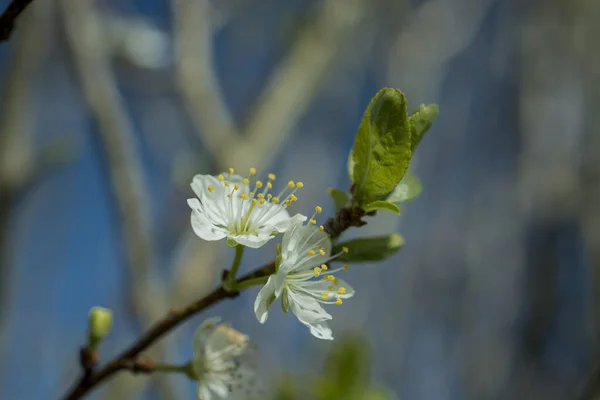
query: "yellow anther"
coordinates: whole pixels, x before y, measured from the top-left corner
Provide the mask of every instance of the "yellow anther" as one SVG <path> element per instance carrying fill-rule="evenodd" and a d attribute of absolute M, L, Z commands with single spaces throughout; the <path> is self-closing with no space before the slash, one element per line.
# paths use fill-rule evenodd
<path fill-rule="evenodd" d="M 296 185 L 297 188 L 301 188 L 303 187 L 303 183 L 301 182 L 297 182 Z"/>
<path fill-rule="evenodd" d="M 259 203 L 260 205 L 264 205 L 265 204 L 265 200 L 264 199 L 260 199 Z"/>
<path fill-rule="evenodd" d="M 308 250 L 308 252 L 307 252 L 310 257 L 311 255 L 311 257 L 315 255 L 317 253 L 313 250 Z"/>
<path fill-rule="evenodd" d="M 336 300 L 336 304 L 339 305 L 341 305 L 343 302 L 341 298 L 337 298 Z"/>
<path fill-rule="evenodd" d="M 272 183 L 271 182 L 267 182 L 266 184 L 267 188 L 271 189 L 272 187 Z"/>
<path fill-rule="evenodd" d="M 322 208 L 319 206 L 317 206 L 316 205 L 315 210 L 317 213 L 321 213 L 322 212 Z"/>
<path fill-rule="evenodd" d="M 286 206 L 290 206 L 291 204 L 291 199 L 290 201 L 289 199 L 285 201 Z"/>
<path fill-rule="evenodd" d="M 239 185 L 237 184 L 238 183 L 234 184 L 234 190 L 238 190 L 239 189 Z"/>
<path fill-rule="evenodd" d="M 315 219 L 311 219 L 310 218 L 309 223 L 314 225 L 315 223 L 316 225 L 316 220 Z"/>
<path fill-rule="evenodd" d="M 252 176 L 256 175 L 257 171 L 256 168 L 252 167 L 250 168 L 249 169 L 250 175 Z"/>
<path fill-rule="evenodd" d="M 339 283 L 338 279 L 334 277 L 333 276 L 333 281 L 332 279 L 333 284 L 337 286 Z"/>
<path fill-rule="evenodd" d="M 231 194 L 227 194 L 227 197 L 230 198 L 231 198 Z"/>
<path fill-rule="evenodd" d="M 323 292 L 321 296 L 323 300 L 327 300 L 329 297 L 328 293 L 327 292 Z"/>
<path fill-rule="evenodd" d="M 296 201 L 299 199 L 293 194 L 292 194 L 289 196 L 292 201 Z"/>
<path fill-rule="evenodd" d="M 278 197 L 273 197 L 272 200 L 273 203 L 278 204 L 280 201 Z"/>
<path fill-rule="evenodd" d="M 218 180 L 222 181 L 224 180 L 224 176 L 223 174 L 219 174 L 218 176 Z"/>
<path fill-rule="evenodd" d="M 341 295 L 346 294 L 346 288 L 344 287 L 340 287 L 337 289 L 337 293 Z"/>
<path fill-rule="evenodd" d="M 290 188 L 294 188 L 295 186 L 295 182 L 291 180 L 288 183 L 288 187 Z"/>
<path fill-rule="evenodd" d="M 328 269 L 327 265 L 326 264 L 322 264 L 320 267 L 323 271 L 327 271 Z"/>
<path fill-rule="evenodd" d="M 252 197 L 254 196 L 254 192 L 250 191 L 252 192 L 249 192 L 249 196 Z"/>
<path fill-rule="evenodd" d="M 276 175 L 271 173 L 269 174 L 268 175 L 268 179 L 270 180 L 274 180 L 276 179 Z"/>
<path fill-rule="evenodd" d="M 324 249 L 320 249 L 319 252 L 319 253 L 321 256 L 325 256 L 326 254 L 326 253 Z"/>
<path fill-rule="evenodd" d="M 319 229 L 320 231 L 324 231 L 324 226 L 322 225 L 320 225 Z"/>
<path fill-rule="evenodd" d="M 344 270 L 348 270 L 348 264 L 343 264 L 343 268 Z"/>
<path fill-rule="evenodd" d="M 248 198 L 248 197 L 247 193 L 241 193 L 239 197 L 245 200 L 249 199 Z"/>
<path fill-rule="evenodd" d="M 264 195 L 261 193 L 260 193 L 256 196 L 260 199 L 264 199 Z"/>
<path fill-rule="evenodd" d="M 314 275 L 315 277 L 319 277 L 321 273 L 321 269 L 319 267 L 315 267 L 313 271 L 314 271 Z"/>
<path fill-rule="evenodd" d="M 243 181 L 243 182 L 245 185 L 249 185 L 250 182 L 249 179 L 245 178 Z"/>
<path fill-rule="evenodd" d="M 229 181 L 224 181 L 224 185 L 227 187 L 229 187 L 230 183 L 229 185 Z"/>
<path fill-rule="evenodd" d="M 346 247 L 342 247 L 342 251 L 347 254 L 349 251 L 350 250 Z"/>
<path fill-rule="evenodd" d="M 234 172 L 235 172 L 233 168 L 229 168 L 228 170 L 229 174 L 234 174 Z"/>
<path fill-rule="evenodd" d="M 270 194 L 267 194 L 267 198 L 270 199 L 273 197 L 272 194 L 268 193 Z"/>
<path fill-rule="evenodd" d="M 207 188 L 209 192 L 213 192 L 214 188 L 214 187 L 213 185 L 209 185 Z"/>
<path fill-rule="evenodd" d="M 263 185 L 262 181 L 256 181 L 256 187 L 258 188 L 262 188 L 263 186 Z"/>
<path fill-rule="evenodd" d="M 328 290 L 333 292 L 334 291 L 334 287 L 332 286 L 330 286 L 329 285 Z"/>
<path fill-rule="evenodd" d="M 252 202 L 253 205 L 257 203 L 257 199 L 253 199 Z"/>
<path fill-rule="evenodd" d="M 327 280 L 332 281 L 332 282 L 336 280 L 336 278 L 332 275 L 328 275 L 327 278 Z"/>

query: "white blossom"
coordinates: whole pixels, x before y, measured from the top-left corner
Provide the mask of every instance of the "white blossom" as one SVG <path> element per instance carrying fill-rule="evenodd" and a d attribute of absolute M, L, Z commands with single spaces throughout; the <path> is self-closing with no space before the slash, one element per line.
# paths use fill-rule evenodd
<path fill-rule="evenodd" d="M 306 217 L 298 214 L 291 218 L 286 208 L 298 199 L 295 195 L 296 190 L 304 187 L 302 182 L 289 181 L 284 190 L 275 196 L 271 192 L 275 178 L 275 174 L 268 174 L 268 179 L 265 183 L 259 180 L 251 182 L 256 173 L 255 168 L 250 168 L 249 178 L 234 174 L 234 170 L 230 168 L 228 173 L 221 174 L 217 176 L 207 175 L 198 175 L 194 176 L 191 186 L 198 198 L 188 199 L 188 203 L 192 210 L 191 219 L 192 228 L 197 235 L 204 240 L 211 241 L 227 238 L 245 246 L 253 248 L 260 247 L 273 237 L 273 233 L 284 232 L 291 226 L 293 221 L 300 220 L 304 221 Z"/>
<path fill-rule="evenodd" d="M 354 289 L 344 281 L 335 277 L 335 273 L 347 269 L 347 265 L 336 269 L 330 269 L 326 264 L 343 253 L 331 256 L 332 242 L 322 226 L 318 228 L 314 226 L 314 214 L 307 225 L 299 221 L 284 233 L 281 245 L 280 262 L 276 273 L 270 276 L 266 284 L 259 292 L 255 301 L 254 308 L 257 319 L 262 323 L 266 322 L 268 315 L 268 309 L 275 299 L 281 298 L 284 311 L 291 310 L 301 322 L 310 329 L 311 334 L 320 339 L 333 340 L 332 332 L 327 323 L 333 317 L 323 308 L 322 304 L 342 304 L 342 300 L 354 296 Z M 321 212 L 321 208 L 317 206 L 315 214 Z M 349 251 L 344 248 L 343 252 Z"/>
<path fill-rule="evenodd" d="M 225 324 L 219 324 L 221 318 L 215 317 L 207 320 L 198 328 L 194 335 L 193 344 L 193 350 L 192 369 L 194 377 L 198 382 L 197 393 L 199 400 L 225 399 L 234 400 L 256 400 L 265 398 L 261 382 L 257 377 L 256 368 L 249 358 L 250 352 L 248 337 Z"/>

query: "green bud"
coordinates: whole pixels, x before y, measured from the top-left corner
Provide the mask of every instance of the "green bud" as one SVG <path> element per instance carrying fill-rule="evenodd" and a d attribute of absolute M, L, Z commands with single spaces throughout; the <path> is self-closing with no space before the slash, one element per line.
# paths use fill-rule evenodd
<path fill-rule="evenodd" d="M 88 334 L 90 347 L 94 347 L 108 335 L 112 327 L 112 312 L 110 309 L 99 307 L 93 307 L 89 312 L 89 319 Z"/>

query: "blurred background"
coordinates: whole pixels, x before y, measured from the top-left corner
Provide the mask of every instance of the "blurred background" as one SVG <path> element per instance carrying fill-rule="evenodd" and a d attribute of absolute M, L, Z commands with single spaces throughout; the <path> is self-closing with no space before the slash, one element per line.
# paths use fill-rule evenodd
<path fill-rule="evenodd" d="M 223 242 L 204 242 L 191 233 L 186 199 L 193 196 L 188 184 L 195 173 L 216 173 L 230 167 L 277 173 L 279 181 L 301 180 L 306 184 L 293 211 L 307 214 L 319 203 L 330 216 L 334 211 L 327 187 L 348 188 L 346 160 L 364 109 L 380 87 L 396 87 L 406 92 L 410 112 L 422 103 L 439 103 L 441 113 L 411 162 L 411 170 L 424 182 L 421 197 L 404 207 L 400 219 L 381 213 L 364 228 L 348 230 L 344 239 L 400 231 L 408 244 L 386 263 L 351 267 L 345 278 L 357 288 L 355 298 L 332 310 L 334 333 L 355 332 L 369 344 L 371 381 L 390 390 L 393 398 L 410 400 L 573 399 L 597 361 L 600 284 L 600 51 L 600 2 L 593 0 L 115 0 L 37 0 L 21 15 L 11 40 L 0 45 L 0 399 L 58 399 L 78 375 L 77 350 L 85 341 L 87 311 L 98 304 L 115 310 L 115 326 L 102 351 L 104 361 L 117 353 L 172 307 L 185 304 L 214 288 L 233 255 Z M 219 314 L 259 345 L 263 377 L 272 382 L 282 371 L 293 374 L 317 373 L 333 343 L 315 340 L 295 318 L 276 309 L 264 326 L 256 321 L 252 306 L 258 288 L 252 288 L 233 301 L 226 301 L 194 318 L 152 348 L 150 357 L 182 363 L 190 356 L 191 335 L 202 319 Z M 195 384 L 180 376 L 135 377 L 122 374 L 92 394 L 91 399 L 194 399 Z M 242 273 L 273 258 L 275 241 L 245 255 Z"/>

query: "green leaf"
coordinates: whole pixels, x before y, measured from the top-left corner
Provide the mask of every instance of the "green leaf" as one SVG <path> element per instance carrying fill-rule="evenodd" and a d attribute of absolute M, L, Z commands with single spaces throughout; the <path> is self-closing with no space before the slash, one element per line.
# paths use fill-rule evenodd
<path fill-rule="evenodd" d="M 334 246 L 332 253 L 335 254 L 341 252 L 345 246 L 348 250 L 348 253 L 343 253 L 334 261 L 345 262 L 357 262 L 380 261 L 389 257 L 395 253 L 403 246 L 405 242 L 403 237 L 396 233 L 368 238 L 354 239 Z"/>
<path fill-rule="evenodd" d="M 421 104 L 418 109 L 411 114 L 409 118 L 411 133 L 411 151 L 413 152 L 421 141 L 425 134 L 431 127 L 438 114 L 439 110 L 438 106 L 435 104 L 426 105 Z"/>
<path fill-rule="evenodd" d="M 387 197 L 386 201 L 394 203 L 402 203 L 410 201 L 416 198 L 420 194 L 422 190 L 422 186 L 420 180 L 414 175 L 407 171 L 404 177 L 396 187 L 392 193 Z"/>
<path fill-rule="evenodd" d="M 332 188 L 328 188 L 328 193 L 332 198 L 333 200 L 335 205 L 336 211 L 338 211 L 346 206 L 350 199 L 348 195 L 344 192 L 340 190 Z"/>
<path fill-rule="evenodd" d="M 397 89 L 385 88 L 378 92 L 366 110 L 356 136 L 351 158 L 354 163 L 352 178 L 355 185 L 353 193 L 359 205 L 365 205 L 390 193 L 402 179 L 408 167 L 411 156 L 411 131 L 406 108 L 406 101 L 403 93 Z"/>
<path fill-rule="evenodd" d="M 368 205 L 364 206 L 363 210 L 366 212 L 374 211 L 379 210 L 385 210 L 390 211 L 398 215 L 400 215 L 400 210 L 396 204 L 387 201 L 379 200 L 368 204 Z"/>

